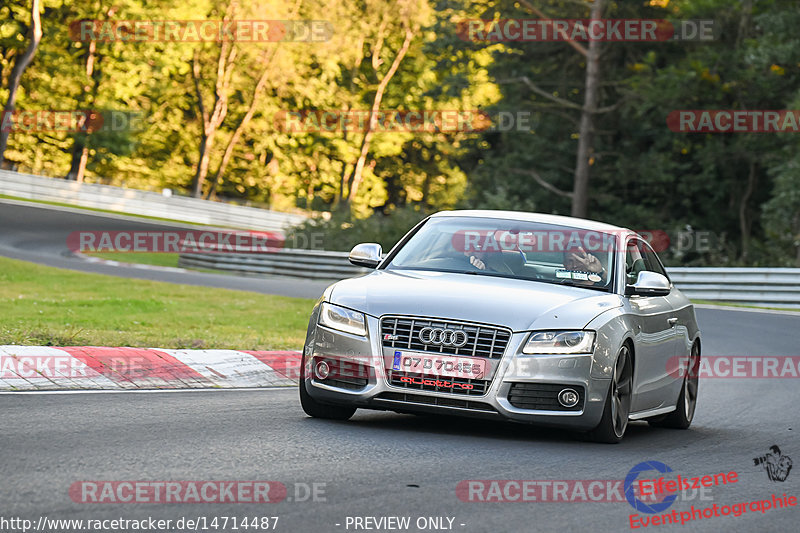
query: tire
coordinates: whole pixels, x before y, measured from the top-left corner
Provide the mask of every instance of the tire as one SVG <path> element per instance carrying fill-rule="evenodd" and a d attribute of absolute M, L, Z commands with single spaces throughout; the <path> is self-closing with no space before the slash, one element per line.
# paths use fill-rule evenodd
<path fill-rule="evenodd" d="M 674 411 L 668 414 L 648 421 L 651 426 L 676 429 L 688 429 L 692 422 L 696 409 L 699 378 L 700 351 L 699 346 L 696 342 L 692 347 L 689 359 L 688 373 L 684 378 L 684 382 Z"/>
<path fill-rule="evenodd" d="M 305 356 L 301 362 L 301 372 L 299 384 L 299 392 L 301 405 L 305 413 L 309 416 L 315 418 L 338 420 L 346 420 L 352 417 L 357 408 L 322 403 L 312 398 L 306 389 L 306 382 L 304 373 L 305 369 Z"/>
<path fill-rule="evenodd" d="M 618 353 L 601 420 L 597 427 L 587 434 L 588 438 L 595 442 L 614 444 L 619 443 L 622 439 L 628 424 L 628 418 L 630 411 L 632 392 L 632 362 L 629 344 L 624 344 Z"/>

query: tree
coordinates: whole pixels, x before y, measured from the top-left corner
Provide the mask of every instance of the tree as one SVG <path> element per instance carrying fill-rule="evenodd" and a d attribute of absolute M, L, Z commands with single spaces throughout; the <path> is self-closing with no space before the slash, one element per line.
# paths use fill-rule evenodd
<path fill-rule="evenodd" d="M 193 180 L 192 193 L 194 197 L 201 197 L 209 167 L 211 155 L 217 133 L 227 114 L 231 78 L 236 64 L 237 48 L 231 40 L 223 39 L 219 47 L 216 64 L 216 69 L 212 99 L 208 101 L 204 99 L 201 83 L 202 74 L 198 47 L 192 56 L 191 72 L 196 94 L 198 108 L 202 122 L 202 128 L 199 146 L 197 169 Z M 235 3 L 229 2 L 222 20 L 228 22 L 234 19 L 235 11 Z"/>
<path fill-rule="evenodd" d="M 406 28 L 403 43 L 398 51 L 392 64 L 388 71 L 383 75 L 379 84 L 376 90 L 372 105 L 367 122 L 366 131 L 362 139 L 360 153 L 353 172 L 348 199 L 348 203 L 354 199 L 363 178 L 363 173 L 370 147 L 371 142 L 374 135 L 373 122 L 373 118 L 379 111 L 386 88 L 406 54 L 414 36 L 414 31 L 410 28 Z"/>
<path fill-rule="evenodd" d="M 23 54 L 17 57 L 14 67 L 10 76 L 7 101 L 3 109 L 3 120 L 14 112 L 17 93 L 23 73 L 31 62 L 42 38 L 42 26 L 40 16 L 41 0 L 31 0 L 31 20 L 28 33 L 29 41 L 28 45 Z M 7 147 L 10 129 L 3 127 L 0 130 L 0 163 L 4 158 L 4 154 Z"/>
<path fill-rule="evenodd" d="M 585 218 L 588 212 L 590 169 L 594 147 L 595 127 L 595 115 L 599 112 L 598 107 L 601 73 L 600 61 L 601 47 L 601 40 L 590 40 L 587 46 L 583 46 L 573 41 L 567 41 L 578 53 L 585 57 L 586 65 L 584 96 L 583 104 L 580 109 L 580 121 L 572 192 L 570 196 L 572 204 L 571 209 L 571 216 Z M 595 0 L 591 3 L 589 19 L 601 19 L 606 8 L 606 0 Z M 542 12 L 526 0 L 521 0 L 522 5 L 541 18 L 547 18 Z M 544 91 L 538 90 L 538 93 L 554 100 L 556 99 Z M 525 78 L 533 89 L 535 87 Z"/>
<path fill-rule="evenodd" d="M 257 66 L 261 69 L 261 73 L 250 94 L 249 104 L 245 113 L 238 121 L 234 130 L 227 143 L 225 150 L 207 194 L 205 198 L 210 198 L 215 192 L 217 187 L 222 180 L 230 162 L 237 144 L 257 111 L 260 97 L 271 77 L 275 77 L 276 73 L 273 62 L 279 49 L 276 45 L 264 50 Z M 288 13 L 286 19 L 293 19 L 299 11 L 301 0 L 297 0 Z"/>

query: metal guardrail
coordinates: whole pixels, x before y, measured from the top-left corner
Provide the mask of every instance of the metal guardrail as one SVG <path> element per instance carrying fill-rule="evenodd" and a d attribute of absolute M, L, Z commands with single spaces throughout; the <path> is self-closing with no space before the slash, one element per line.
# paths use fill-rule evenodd
<path fill-rule="evenodd" d="M 800 308 L 800 268 L 712 268 L 681 267 L 667 269 L 674 284 L 691 299 L 727 302 L 750 305 L 792 308 Z M 205 268 L 258 275 L 263 274 L 305 278 L 337 280 L 364 274 L 370 270 L 351 265 L 348 261 L 348 252 L 341 252 L 285 249 L 275 253 L 261 254 L 181 254 L 178 266 L 197 268 Z"/>
<path fill-rule="evenodd" d="M 667 269 L 674 284 L 689 297 L 695 300 L 706 300 L 775 307 L 800 308 L 800 268 L 690 268 L 683 267 Z"/>
<path fill-rule="evenodd" d="M 302 215 L 283 213 L 263 209 L 179 196 L 166 196 L 160 193 L 98 184 L 90 184 L 0 170 L 0 193 L 25 199 L 68 203 L 72 205 L 202 224 L 257 230 L 280 231 L 302 222 L 306 217 Z"/>
<path fill-rule="evenodd" d="M 213 269 L 248 274 L 262 274 L 295 277 L 310 279 L 339 280 L 368 273 L 369 269 L 354 266 L 348 262 L 348 252 L 339 252 L 292 249 L 283 249 L 277 252 L 261 254 L 245 253 L 193 253 L 180 255 L 178 265 L 182 267 Z"/>

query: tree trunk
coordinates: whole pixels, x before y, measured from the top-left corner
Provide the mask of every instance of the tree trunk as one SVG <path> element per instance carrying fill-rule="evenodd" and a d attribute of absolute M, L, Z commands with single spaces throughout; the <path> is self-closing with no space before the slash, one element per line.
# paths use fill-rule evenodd
<path fill-rule="evenodd" d="M 339 190 L 338 194 L 334 199 L 333 208 L 342 211 L 349 210 L 349 204 L 348 200 L 349 196 L 346 192 L 350 177 L 352 164 L 348 162 L 342 161 L 342 169 L 339 182 Z M 351 69 L 349 88 L 351 92 L 355 92 L 355 81 L 362 62 L 364 58 L 364 47 L 367 36 L 360 35 L 357 46 L 358 53 L 355 61 Z M 346 121 L 343 126 L 343 139 L 344 143 L 348 143 L 348 131 Z M 345 115 L 351 111 L 351 107 L 349 104 L 345 106 Z"/>
<path fill-rule="evenodd" d="M 31 0 L 31 25 L 29 31 L 30 37 L 30 41 L 24 53 L 16 59 L 9 81 L 9 95 L 3 110 L 3 117 L 13 112 L 15 108 L 15 101 L 22 75 L 25 70 L 32 60 L 35 54 L 42 37 L 42 28 L 40 16 L 40 0 Z M 0 164 L 4 159 L 4 153 L 7 147 L 10 131 L 5 128 L 0 128 Z"/>
<path fill-rule="evenodd" d="M 205 106 L 200 83 L 201 73 L 197 49 L 193 52 L 191 73 L 195 88 L 198 105 L 203 124 L 199 148 L 199 157 L 197 169 L 193 180 L 192 193 L 194 197 L 201 198 L 209 167 L 211 151 L 213 147 L 216 134 L 227 114 L 228 92 L 233 71 L 237 50 L 233 43 L 228 40 L 223 40 L 221 44 L 217 63 L 214 93 L 214 105 L 210 112 Z M 235 2 L 229 2 L 223 21 L 227 22 L 235 18 Z"/>
<path fill-rule="evenodd" d="M 214 94 L 214 105 L 210 115 L 204 104 L 200 82 L 201 70 L 196 51 L 192 59 L 192 73 L 201 116 L 204 124 L 199 147 L 199 157 L 197 169 L 193 181 L 193 196 L 200 199 L 203 194 L 203 189 L 208 172 L 211 152 L 217 132 L 227 114 L 228 91 L 236 54 L 236 48 L 228 41 L 223 41 L 220 50 L 217 66 L 217 76 Z"/>
<path fill-rule="evenodd" d="M 746 261 L 749 254 L 749 242 L 751 230 L 751 221 L 748 215 L 748 204 L 753 192 L 755 188 L 757 176 L 756 171 L 756 166 L 755 162 L 750 162 L 748 178 L 747 184 L 739 203 L 739 221 L 741 236 L 741 261 Z"/>
<path fill-rule="evenodd" d="M 795 246 L 796 250 L 795 265 L 796 267 L 800 268 L 800 214 L 796 214 L 793 218 L 793 222 L 792 227 L 794 231 L 795 237 Z"/>
<path fill-rule="evenodd" d="M 365 133 L 361 145 L 361 151 L 354 170 L 348 196 L 348 202 L 352 202 L 363 178 L 363 172 L 374 132 L 372 128 L 372 118 L 379 110 L 383 96 L 388 85 L 408 50 L 414 35 L 413 31 L 409 28 L 406 32 L 404 41 L 390 68 L 379 84 L 376 93 L 368 120 Z"/>
<path fill-rule="evenodd" d="M 204 128 L 199 147 L 199 159 L 197 168 L 193 183 L 192 195 L 197 198 L 201 198 L 204 184 L 208 171 L 210 160 L 210 151 L 213 146 L 214 139 L 216 134 L 216 128 Z"/>
<path fill-rule="evenodd" d="M 73 147 L 70 170 L 65 177 L 65 179 L 82 183 L 84 180 L 86 166 L 88 159 L 88 155 L 89 149 L 81 142 L 77 142 Z"/>
<path fill-rule="evenodd" d="M 597 40 L 590 40 L 587 47 L 586 66 L 585 92 L 579 128 L 579 137 L 573 185 L 571 216 L 585 218 L 588 213 L 588 200 L 591 160 L 594 144 L 594 138 L 595 134 L 594 123 L 598 105 L 600 84 L 600 71 L 599 60 L 601 49 L 601 42 Z M 592 6 L 590 18 L 597 19 L 601 18 L 606 4 L 606 0 L 596 0 Z"/>
<path fill-rule="evenodd" d="M 351 164 L 342 161 L 342 170 L 340 176 L 339 190 L 339 194 L 334 203 L 336 206 L 340 207 L 347 204 L 345 190 L 348 182 L 348 178 L 350 171 Z M 347 139 L 347 133 L 346 128 L 343 135 L 343 139 L 346 143 Z"/>
<path fill-rule="evenodd" d="M 64 179 L 76 181 L 82 183 L 84 180 L 85 171 L 88 158 L 88 148 L 86 145 L 86 139 L 79 133 L 77 132 L 74 143 L 70 169 Z M 96 98 L 99 82 L 93 78 L 94 72 L 96 45 L 96 41 L 92 40 L 88 44 L 85 71 L 87 78 L 87 82 L 79 99 L 79 105 L 86 103 L 85 95 L 91 94 L 90 103 L 92 106 Z"/>
<path fill-rule="evenodd" d="M 254 114 L 256 110 L 259 95 L 265 86 L 268 79 L 270 59 L 265 56 L 265 67 L 253 91 L 250 104 L 246 113 L 237 126 L 226 147 L 224 154 L 208 192 L 206 198 L 210 198 L 220 183 L 222 178 L 233 154 L 234 149 L 240 138 Z"/>
<path fill-rule="evenodd" d="M 430 192 L 432 176 L 430 173 L 426 173 L 423 181 L 422 188 L 422 197 L 420 203 L 425 207 L 431 207 L 430 198 Z"/>

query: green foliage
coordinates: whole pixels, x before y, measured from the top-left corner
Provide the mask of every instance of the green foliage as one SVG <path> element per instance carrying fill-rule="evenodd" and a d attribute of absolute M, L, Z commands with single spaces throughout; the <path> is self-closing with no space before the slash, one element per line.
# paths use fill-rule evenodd
<path fill-rule="evenodd" d="M 379 211 L 366 218 L 354 218 L 347 212 L 338 211 L 327 217 L 317 216 L 297 226 L 287 235 L 286 246 L 292 247 L 341 251 L 349 251 L 357 244 L 367 242 L 380 243 L 386 253 L 414 226 L 426 217 L 427 213 L 415 207 L 406 207 L 394 210 L 390 213 L 385 214 Z"/>
<path fill-rule="evenodd" d="M 800 158 L 797 154 L 797 146 L 796 141 L 791 148 L 791 154 L 787 154 L 787 160 L 771 169 L 774 181 L 771 199 L 763 204 L 764 222 L 772 264 L 778 264 L 784 266 L 795 266 L 800 264 Z M 789 252 L 793 250 L 797 253 L 794 257 Z"/>
<path fill-rule="evenodd" d="M 585 58 L 565 42 L 472 43 L 458 35 L 458 22 L 467 19 L 536 18 L 516 0 L 239 0 L 236 18 L 329 20 L 335 32 L 324 42 L 236 43 L 237 58 L 226 93 L 227 113 L 210 152 L 209 182 L 213 181 L 227 146 L 252 103 L 252 90 L 263 72 L 268 80 L 216 186 L 215 196 L 276 209 L 324 213 L 296 231 L 327 231 L 326 248 L 345 250 L 359 241 L 378 241 L 387 248 L 427 212 L 461 207 L 523 210 L 569 214 L 586 70 Z M 660 0 L 608 3 L 607 19 L 714 19 L 717 39 L 709 42 L 604 43 L 601 61 L 601 90 L 591 162 L 590 217 L 634 228 L 710 232 L 717 244 L 709 250 L 684 253 L 669 249 L 663 256 L 670 264 L 800 265 L 800 174 L 795 135 L 767 133 L 705 134 L 672 132 L 665 126 L 668 113 L 681 109 L 799 109 L 800 11 L 795 0 Z M 141 113 L 141 128 L 84 135 L 57 131 L 14 131 L 5 157 L 22 171 L 64 177 L 77 147 L 89 147 L 86 180 L 154 190 L 169 187 L 188 194 L 198 164 L 202 119 L 192 72 L 192 56 L 197 53 L 206 108 L 216 88 L 220 42 L 97 42 L 94 74 L 87 78 L 88 43 L 71 40 L 68 29 L 75 20 L 215 20 L 224 16 L 228 0 L 197 0 L 177 4 L 166 0 L 118 0 L 111 7 L 99 0 L 44 0 L 43 42 L 22 80 L 16 108 L 27 110 L 101 109 Z M 416 32 L 408 52 L 386 89 L 380 108 L 400 110 L 475 110 L 531 114 L 529 130 L 430 133 L 378 132 L 372 139 L 360 188 L 349 202 L 350 178 L 361 150 L 364 131 L 289 131 L 280 120 L 282 110 L 369 110 L 381 80 L 399 51 L 407 26 Z M 25 46 L 29 15 L 25 2 L 0 5 L 0 101 L 4 101 L 13 61 Z M 587 18 L 590 4 L 571 0 L 530 1 L 550 18 Z"/>

